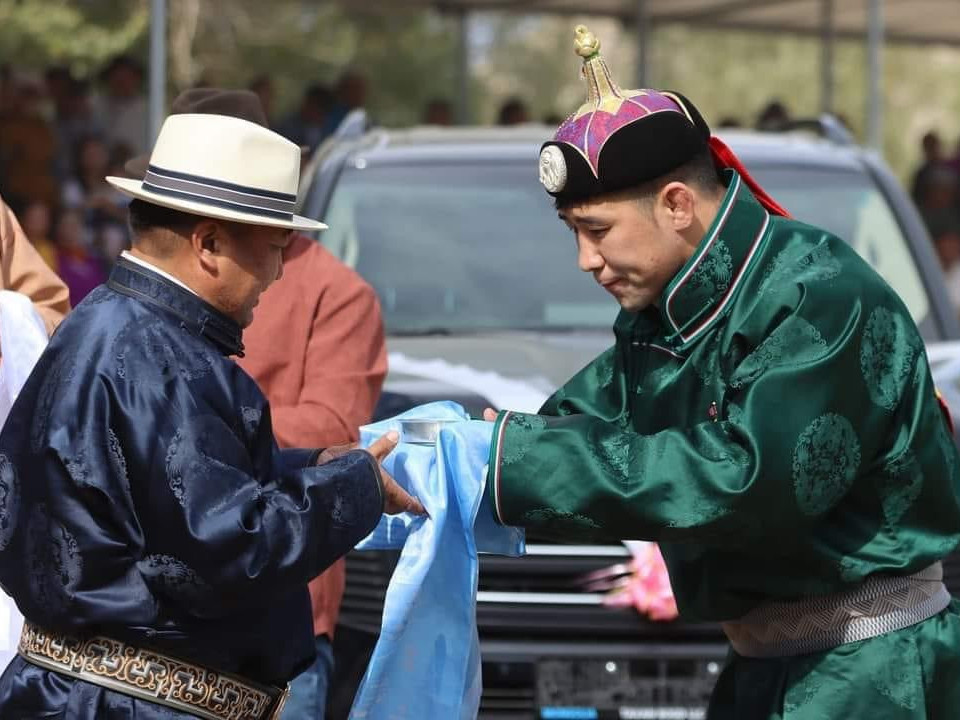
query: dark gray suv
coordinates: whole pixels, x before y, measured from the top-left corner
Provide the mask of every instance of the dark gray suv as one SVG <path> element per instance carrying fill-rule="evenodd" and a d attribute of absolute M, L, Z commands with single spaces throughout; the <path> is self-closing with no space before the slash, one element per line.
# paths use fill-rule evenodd
<path fill-rule="evenodd" d="M 618 309 L 614 301 L 576 266 L 576 246 L 536 179 L 539 146 L 552 129 L 535 126 L 509 129 L 449 129 L 375 130 L 337 138 L 322 148 L 311 167 L 302 211 L 331 225 L 319 239 L 372 283 L 380 296 L 387 330 L 391 369 L 377 414 L 382 418 L 434 399 L 455 399 L 476 415 L 488 406 L 533 410 L 552 391 L 613 342 L 611 326 Z M 718 627 L 684 622 L 652 623 L 631 610 L 606 607 L 603 594 L 585 590 L 584 575 L 630 561 L 624 546 L 558 546 L 531 539 L 525 558 L 481 557 L 477 615 L 484 662 L 481 718 L 700 718 L 728 647 Z M 920 220 L 907 195 L 878 158 L 850 143 L 838 126 L 828 118 L 811 124 L 815 134 L 732 132 L 722 135 L 760 183 L 796 217 L 827 229 L 853 245 L 902 296 L 929 344 L 960 338 L 957 321 L 943 290 L 941 273 Z M 348 585 L 336 645 L 339 666 L 330 716 L 343 718 L 379 628 L 384 591 L 396 556 L 385 553 L 353 553 L 348 559 Z"/>

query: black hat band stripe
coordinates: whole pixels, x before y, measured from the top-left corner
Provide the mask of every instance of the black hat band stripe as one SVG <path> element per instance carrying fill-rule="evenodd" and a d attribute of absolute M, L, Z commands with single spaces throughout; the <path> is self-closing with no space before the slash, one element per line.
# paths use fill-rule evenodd
<path fill-rule="evenodd" d="M 231 210 L 243 214 L 283 220 L 289 222 L 293 221 L 293 213 L 277 211 L 256 206 L 217 199 L 207 194 L 201 194 L 179 191 L 155 185 L 145 180 L 142 184 L 142 189 L 156 194 L 180 199 L 200 204 L 218 207 Z"/>
<path fill-rule="evenodd" d="M 255 190 L 241 191 L 221 187 L 218 181 L 177 179 L 162 175 L 148 169 L 143 182 L 167 190 L 176 191 L 265 210 L 280 212 L 292 212 L 295 208 L 295 200 L 282 200 L 266 197 Z"/>
<path fill-rule="evenodd" d="M 167 178 L 188 181 L 237 192 L 254 195 L 261 197 L 290 202 L 295 202 L 297 198 L 296 194 L 292 194 L 250 186 L 242 185 L 212 178 L 165 169 L 149 163 L 148 171 L 160 176 Z"/>

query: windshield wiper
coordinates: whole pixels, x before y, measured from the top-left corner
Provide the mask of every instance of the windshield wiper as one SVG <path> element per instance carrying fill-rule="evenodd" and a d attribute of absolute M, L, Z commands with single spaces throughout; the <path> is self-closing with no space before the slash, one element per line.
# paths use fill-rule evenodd
<path fill-rule="evenodd" d="M 387 333 L 394 336 L 409 337 L 449 336 L 454 334 L 454 331 L 449 328 L 439 327 L 416 329 L 412 329 L 388 330 Z"/>

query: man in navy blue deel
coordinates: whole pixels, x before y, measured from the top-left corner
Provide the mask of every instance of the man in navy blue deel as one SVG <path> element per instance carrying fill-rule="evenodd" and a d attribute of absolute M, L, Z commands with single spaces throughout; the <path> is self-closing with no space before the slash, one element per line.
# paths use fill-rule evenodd
<path fill-rule="evenodd" d="M 281 254 L 293 229 L 322 229 L 324 225 L 294 215 L 301 149 L 257 124 L 219 115 L 173 115 L 164 124 L 143 180 L 108 179 L 134 199 L 129 208 L 134 247 L 120 259 L 107 284 L 96 289 L 65 319 L 21 393 L 0 436 L 0 582 L 27 618 L 18 655 L 0 678 L 0 718 L 127 719 L 219 718 L 265 720 L 280 715 L 286 683 L 313 660 L 313 637 L 307 583 L 369 533 L 384 513 L 423 510 L 378 464 L 396 444 L 395 434 L 383 437 L 369 449 L 279 450 L 272 434 L 269 406 L 254 382 L 229 357 L 242 355 L 242 328 L 250 322 L 259 294 L 282 273 Z"/>

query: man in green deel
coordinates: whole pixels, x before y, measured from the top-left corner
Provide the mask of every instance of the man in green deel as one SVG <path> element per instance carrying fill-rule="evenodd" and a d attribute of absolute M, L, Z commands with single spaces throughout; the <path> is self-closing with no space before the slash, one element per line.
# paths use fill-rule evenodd
<path fill-rule="evenodd" d="M 590 98 L 541 149 L 540 178 L 577 241 L 579 266 L 612 294 L 623 308 L 615 325 L 616 344 L 558 390 L 537 415 L 502 412 L 497 417 L 487 479 L 498 521 L 569 541 L 639 539 L 660 541 L 682 617 L 721 622 L 733 649 L 710 703 L 709 720 L 960 719 L 960 604 L 945 590 L 940 562 L 960 541 L 960 483 L 958 455 L 935 391 L 918 331 L 900 298 L 850 247 L 826 232 L 793 220 L 750 179 L 733 154 L 714 137 L 693 104 L 676 93 L 620 90 L 612 80 L 594 36 L 581 26 L 576 35 Z"/>

